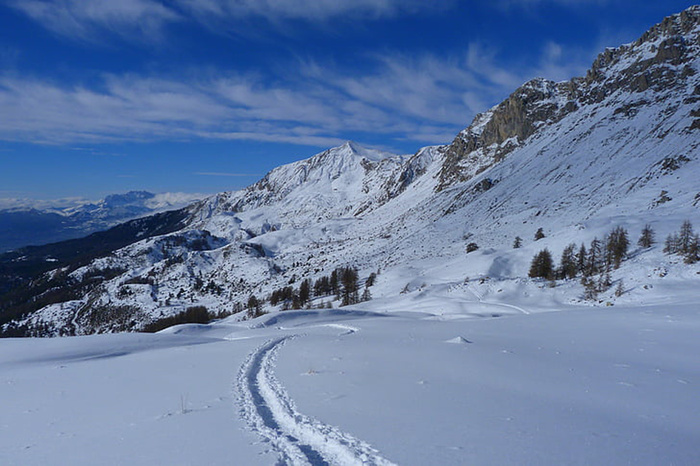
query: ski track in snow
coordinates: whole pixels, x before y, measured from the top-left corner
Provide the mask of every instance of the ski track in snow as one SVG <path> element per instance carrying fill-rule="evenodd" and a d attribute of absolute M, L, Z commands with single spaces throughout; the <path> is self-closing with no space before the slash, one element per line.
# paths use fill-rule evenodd
<path fill-rule="evenodd" d="M 335 329 L 342 330 L 342 333 L 340 333 L 336 336 L 344 336 L 348 335 L 353 334 L 359 331 L 358 328 L 343 324 L 321 324 L 319 325 L 307 326 L 304 328 L 331 328 Z M 279 327 L 280 330 L 290 330 L 290 328 L 283 327 Z"/>
<path fill-rule="evenodd" d="M 240 370 L 237 379 L 238 398 L 242 416 L 252 430 L 268 441 L 279 455 L 277 465 L 390 465 L 394 464 L 380 456 L 379 452 L 366 443 L 319 421 L 308 417 L 298 412 L 293 401 L 274 375 L 276 354 L 280 347 L 298 335 L 292 335 L 269 340 L 250 354 Z"/>
<path fill-rule="evenodd" d="M 471 284 L 467 284 L 467 290 L 474 295 L 477 299 L 479 303 L 484 304 L 495 306 L 505 307 L 516 310 L 523 314 L 528 315 L 531 313 L 523 308 L 515 305 L 503 303 L 498 303 L 486 301 L 483 300 L 483 295 L 476 290 Z"/>
<path fill-rule="evenodd" d="M 530 314 L 530 312 L 521 307 L 510 304 L 502 303 L 497 303 L 485 301 L 480 301 L 481 303 L 495 306 L 499 306 L 508 308 L 516 310 L 523 314 L 528 315 Z"/>

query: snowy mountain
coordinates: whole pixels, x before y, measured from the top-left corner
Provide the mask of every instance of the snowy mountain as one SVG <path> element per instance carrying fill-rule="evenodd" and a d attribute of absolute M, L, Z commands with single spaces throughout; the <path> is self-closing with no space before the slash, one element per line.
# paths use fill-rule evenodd
<path fill-rule="evenodd" d="M 57 269 L 37 281 L 26 275 L 15 279 L 28 284 L 15 298 L 4 300 L 5 329 L 16 333 L 72 334 L 141 329 L 152 322 L 182 313 L 190 306 L 205 306 L 212 316 L 239 313 L 253 295 L 263 301 L 275 290 L 288 286 L 297 287 L 302 279 L 316 280 L 339 267 L 356 267 L 362 280 L 381 270 L 380 279 L 372 293 L 375 302 L 415 299 L 415 307 L 438 305 L 446 313 L 461 309 L 459 294 L 472 279 L 479 278 L 480 296 L 500 292 L 499 299 L 526 295 L 533 309 L 551 308 L 555 303 L 586 305 L 581 285 L 571 280 L 548 290 L 526 276 L 532 255 L 546 246 L 557 256 L 570 241 L 578 244 L 602 237 L 614 226 L 621 225 L 636 239 L 645 223 L 653 226 L 659 239 L 678 229 L 683 220 L 697 220 L 700 203 L 700 80 L 700 6 L 663 20 L 635 42 L 602 52 L 585 77 L 558 83 L 539 78 L 524 84 L 500 104 L 482 114 L 449 145 L 423 148 L 411 156 L 382 153 L 350 142 L 301 161 L 276 168 L 257 183 L 241 191 L 222 193 L 187 207 L 180 230 L 157 235 L 149 233 L 117 250 L 95 252 L 85 261 L 75 263 L 61 257 Z M 684 266 L 660 254 L 658 243 L 656 249 L 632 251 L 629 261 L 611 277 L 639 283 L 621 298 L 609 292 L 600 302 L 645 300 L 642 280 L 656 280 L 655 264 L 663 263 L 668 281 L 693 277 L 697 266 Z M 1 259 L 7 278 L 26 260 L 57 260 L 48 250 Z M 525 238 L 523 248 L 511 248 L 515 237 Z M 536 242 L 531 239 L 540 227 L 546 238 Z M 65 290 L 57 298 L 45 295 L 49 289 Z M 471 242 L 480 249 L 469 253 L 464 248 Z M 280 307 L 266 302 L 263 310 L 274 311 Z"/>
<path fill-rule="evenodd" d="M 448 145 L 424 148 L 412 156 L 386 154 L 349 143 L 274 170 L 248 189 L 215 195 L 178 210 L 137 218 L 87 237 L 0 254 L 0 323 L 5 336 L 80 335 L 72 338 L 0 338 L 0 397 L 5 403 L 0 430 L 0 464 L 368 464 L 372 465 L 553 464 L 700 465 L 699 437 L 700 271 L 699 239 L 688 222 L 700 229 L 700 6 L 663 20 L 636 42 L 601 53 L 586 77 L 559 84 L 538 78 L 521 86 L 505 101 L 479 116 Z M 566 249 L 585 247 L 574 276 L 530 277 L 529 268 L 547 250 L 563 268 Z M 628 232 L 629 245 L 619 264 L 604 261 L 615 256 L 621 229 Z M 343 305 L 353 281 L 363 289 L 364 301 Z M 113 333 L 143 330 L 157 333 Z"/>
<path fill-rule="evenodd" d="M 133 191 L 123 194 L 112 194 L 97 202 L 80 199 L 69 199 L 53 201 L 40 201 L 16 199 L 0 199 L 0 253 L 25 246 L 51 243 L 73 238 L 78 238 L 97 231 L 104 230 L 119 223 L 135 218 L 181 207 L 204 197 L 203 195 L 180 193 L 165 193 L 155 194 L 144 191 Z"/>

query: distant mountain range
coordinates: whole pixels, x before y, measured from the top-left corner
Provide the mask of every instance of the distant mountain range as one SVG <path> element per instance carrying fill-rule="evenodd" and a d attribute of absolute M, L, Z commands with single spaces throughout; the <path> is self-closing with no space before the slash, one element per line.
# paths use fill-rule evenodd
<path fill-rule="evenodd" d="M 462 286 L 477 276 L 494 294 L 517 289 L 521 296 L 543 296 L 545 285 L 527 278 L 531 255 L 547 246 L 556 256 L 569 243 L 579 244 L 603 237 L 612 227 L 620 224 L 636 236 L 649 223 L 661 238 L 678 227 L 682 219 L 699 220 L 700 216 L 700 9 L 697 5 L 654 26 L 636 42 L 603 51 L 585 76 L 558 83 L 539 78 L 524 84 L 498 105 L 480 115 L 448 145 L 422 148 L 413 155 L 395 155 L 367 149 L 351 142 L 272 171 L 245 190 L 217 194 L 177 211 L 137 220 L 87 238 L 50 247 L 26 248 L 0 256 L 0 280 L 17 285 L 0 297 L 0 320 L 9 335 L 49 335 L 141 330 L 154 321 L 183 313 L 190 306 L 205 306 L 212 315 L 226 315 L 258 301 L 262 312 L 281 309 L 268 298 L 274 291 L 328 275 L 339 267 L 357 268 L 361 282 L 378 272 L 395 276 L 389 283 L 405 282 L 399 290 L 387 287 L 371 293 L 392 300 L 424 289 L 421 271 L 442 269 L 453 285 L 434 288 L 445 297 L 438 306 L 450 301 L 451 286 Z M 130 202 L 109 201 L 86 211 L 84 218 L 116 218 L 107 212 L 135 215 L 147 196 L 134 193 Z M 680 264 L 676 261 L 634 276 L 663 277 Z M 556 290 L 574 301 L 583 293 L 578 281 Z M 642 282 L 625 299 L 644 299 Z M 635 251 L 637 262 L 656 252 L 652 249 Z M 546 238 L 532 240 L 540 228 Z M 521 238 L 521 247 L 513 249 L 514 238 Z M 685 278 L 697 282 L 694 272 Z"/>
<path fill-rule="evenodd" d="M 139 217 L 167 210 L 179 208 L 203 197 L 204 196 L 180 193 L 167 193 L 155 194 L 144 191 L 133 191 L 123 194 L 113 194 L 97 202 L 78 199 L 70 199 L 54 201 L 39 201 L 16 199 L 0 199 L 0 253 L 31 245 L 40 245 L 85 236 L 91 233 L 107 229 L 119 223 Z"/>

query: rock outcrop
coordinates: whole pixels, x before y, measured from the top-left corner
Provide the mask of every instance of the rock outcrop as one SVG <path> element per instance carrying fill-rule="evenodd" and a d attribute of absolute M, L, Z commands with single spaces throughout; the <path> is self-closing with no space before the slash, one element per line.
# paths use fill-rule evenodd
<path fill-rule="evenodd" d="M 584 78 L 574 78 L 569 81 L 557 83 L 539 78 L 527 82 L 496 107 L 476 117 L 471 125 L 459 134 L 447 148 L 437 190 L 441 190 L 455 183 L 468 180 L 500 161 L 543 126 L 554 124 L 584 105 L 598 105 L 619 91 L 641 94 L 650 89 L 656 92 L 674 92 L 689 85 L 696 77 L 696 62 L 700 53 L 700 6 L 694 6 L 678 14 L 668 17 L 645 33 L 634 43 L 607 49 L 598 55 Z M 635 105 L 651 103 L 640 98 Z M 700 128 L 700 118 L 690 129 Z M 634 111 L 632 107 L 619 112 Z"/>

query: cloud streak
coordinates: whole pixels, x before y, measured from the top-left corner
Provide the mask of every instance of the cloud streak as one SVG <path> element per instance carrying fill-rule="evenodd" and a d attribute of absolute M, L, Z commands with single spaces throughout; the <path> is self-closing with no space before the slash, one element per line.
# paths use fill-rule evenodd
<path fill-rule="evenodd" d="M 496 0 L 493 5 L 500 7 L 523 7 L 527 8 L 542 5 L 559 5 L 573 7 L 593 5 L 602 5 L 610 2 L 612 0 Z"/>
<path fill-rule="evenodd" d="M 163 40 L 165 28 L 174 22 L 193 21 L 207 27 L 219 28 L 223 25 L 239 30 L 235 25 L 241 26 L 249 18 L 259 18 L 275 23 L 291 20 L 322 24 L 336 19 L 375 20 L 448 7 L 450 0 L 439 7 L 417 0 L 175 0 L 167 2 L 156 0 L 9 0 L 8 5 L 24 14 L 50 31 L 63 36 L 88 41 L 103 42 L 105 32 L 131 42 L 137 41 L 156 42 Z"/>
<path fill-rule="evenodd" d="M 363 73 L 312 62 L 301 62 L 285 67 L 286 76 L 250 76 L 222 71 L 194 78 L 141 76 L 137 75 L 105 75 L 97 85 L 76 84 L 68 85 L 22 76 L 0 75 L 0 140 L 60 144 L 138 141 L 204 139 L 262 141 L 309 145 L 319 147 L 334 145 L 361 133 L 380 135 L 398 140 L 413 140 L 425 144 L 445 143 L 468 124 L 474 115 L 499 102 L 526 80 L 538 76 L 564 80 L 583 71 L 581 56 L 550 42 L 543 48 L 539 62 L 512 72 L 499 65 L 496 52 L 474 43 L 460 56 L 444 57 L 428 54 L 416 57 L 399 54 L 387 54 L 370 57 L 368 70 Z M 564 61 L 574 56 L 576 61 Z"/>
<path fill-rule="evenodd" d="M 20 11 L 46 28 L 57 34 L 84 40 L 103 40 L 100 36 L 105 31 L 132 41 L 137 38 L 153 40 L 161 37 L 163 28 L 170 23 L 182 20 L 181 14 L 155 0 L 50 0 L 14 0 L 9 5 Z"/>
<path fill-rule="evenodd" d="M 210 16 L 234 18 L 235 19 L 256 16 L 275 21 L 289 19 L 303 20 L 312 22 L 323 21 L 339 17 L 364 18 L 374 19 L 384 17 L 391 17 L 406 13 L 411 13 L 421 9 L 431 8 L 420 0 L 176 0 L 180 7 L 196 14 L 201 18 Z"/>
<path fill-rule="evenodd" d="M 247 174 L 235 173 L 213 172 L 195 172 L 194 175 L 201 176 L 227 177 L 257 177 L 263 175 L 257 174 Z"/>

